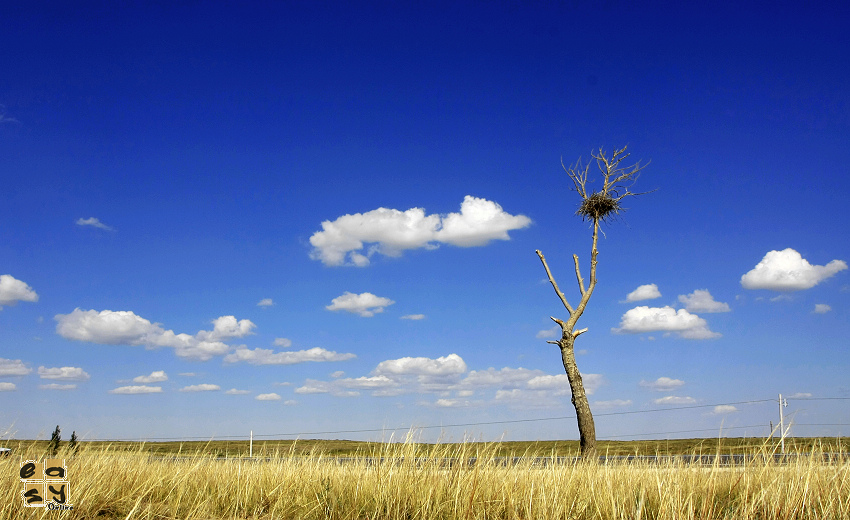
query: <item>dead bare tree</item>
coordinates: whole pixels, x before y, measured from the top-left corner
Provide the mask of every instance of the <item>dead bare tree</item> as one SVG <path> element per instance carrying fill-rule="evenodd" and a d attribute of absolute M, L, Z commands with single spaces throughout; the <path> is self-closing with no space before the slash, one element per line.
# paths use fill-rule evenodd
<path fill-rule="evenodd" d="M 560 347 L 562 360 L 572 392 L 572 403 L 575 408 L 580 438 L 581 457 L 585 459 L 596 458 L 596 440 L 595 425 L 581 376 L 576 364 L 574 351 L 575 339 L 589 329 L 573 330 L 584 311 L 597 283 L 597 246 L 600 222 L 609 222 L 625 209 L 620 204 L 624 198 L 643 194 L 631 192 L 631 188 L 645 167 L 638 162 L 626 167 L 620 164 L 629 157 L 625 147 L 614 151 L 609 159 L 602 148 L 592 155 L 601 174 L 603 183 L 601 191 L 591 191 L 588 182 L 590 163 L 582 166 L 580 158 L 570 169 L 561 163 L 582 199 L 576 214 L 592 223 L 592 241 L 589 283 L 586 288 L 580 269 L 578 255 L 572 254 L 581 298 L 576 308 L 571 306 L 559 288 L 541 251 L 536 251 L 545 269 L 550 282 L 570 317 L 565 321 L 553 317 L 549 317 L 562 328 L 562 338 L 558 341 L 546 341 Z"/>

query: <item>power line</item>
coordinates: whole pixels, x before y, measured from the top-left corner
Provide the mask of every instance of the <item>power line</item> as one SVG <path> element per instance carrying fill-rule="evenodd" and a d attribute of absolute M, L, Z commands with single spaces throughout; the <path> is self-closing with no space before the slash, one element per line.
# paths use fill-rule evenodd
<path fill-rule="evenodd" d="M 383 432 L 403 430 L 422 430 L 440 428 L 448 428 L 537 422 L 576 419 L 575 415 L 554 417 L 461 423 L 418 426 L 410 425 L 406 426 L 360 429 L 262 434 L 253 435 L 254 437 L 267 438 L 300 436 Z M 775 402 L 777 399 L 758 399 L 724 403 L 676 406 L 643 410 L 621 411 L 616 412 L 596 413 L 594 417 L 612 416 L 651 413 L 734 405 L 754 404 L 770 402 Z M 228 435 L 230 436 L 168 437 L 150 437 L 143 440 L 101 439 L 89 439 L 93 441 L 138 442 L 151 441 L 181 441 L 225 439 L 245 439 L 240 435 Z M 717 431 L 713 429 L 690 430 L 611 436 L 611 438 L 633 436 L 660 435 L 706 431 Z M 848 397 L 825 397 L 821 398 L 807 397 L 793 399 L 814 401 L 825 400 L 850 400 Z M 843 424 L 795 424 L 795 426 L 850 426 Z M 754 427 L 763 427 L 763 425 L 751 426 L 730 427 L 725 429 L 738 429 Z"/>

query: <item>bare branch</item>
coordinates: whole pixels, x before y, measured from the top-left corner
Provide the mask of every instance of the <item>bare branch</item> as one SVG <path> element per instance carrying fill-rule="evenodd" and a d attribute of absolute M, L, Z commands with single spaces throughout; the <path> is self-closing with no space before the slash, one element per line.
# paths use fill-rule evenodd
<path fill-rule="evenodd" d="M 556 341 L 548 340 L 545 342 L 552 344 L 559 345 L 560 347 L 560 341 Z"/>
<path fill-rule="evenodd" d="M 579 259 L 578 255 L 574 254 L 573 253 L 573 257 L 575 266 L 575 270 L 581 294 L 584 296 L 585 292 L 585 288 L 583 278 L 582 278 L 579 266 Z"/>
<path fill-rule="evenodd" d="M 538 255 L 542 262 L 546 271 L 548 278 L 554 289 L 559 298 L 562 302 L 571 317 L 574 311 L 567 301 L 563 293 L 559 289 L 552 275 L 544 256 L 540 250 L 536 250 L 536 254 Z"/>
<path fill-rule="evenodd" d="M 581 158 L 573 165 L 569 169 L 563 164 L 563 157 L 561 160 L 562 168 L 567 172 L 568 176 L 572 181 L 576 190 L 584 200 L 587 198 L 586 186 L 589 169 L 589 164 L 586 165 L 582 171 Z"/>
<path fill-rule="evenodd" d="M 573 332 L 573 337 L 575 338 L 584 333 L 588 331 L 588 328 L 584 328 L 577 331 Z"/>
<path fill-rule="evenodd" d="M 562 327 L 562 329 L 566 326 L 565 322 L 557 318 L 553 317 L 550 316 L 550 319 L 555 322 L 560 326 Z"/>

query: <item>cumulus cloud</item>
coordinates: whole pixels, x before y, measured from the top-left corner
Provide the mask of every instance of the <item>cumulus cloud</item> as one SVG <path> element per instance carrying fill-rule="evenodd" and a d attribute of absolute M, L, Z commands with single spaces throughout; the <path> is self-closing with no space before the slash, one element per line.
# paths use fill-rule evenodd
<path fill-rule="evenodd" d="M 562 334 L 562 329 L 557 325 L 549 329 L 539 330 L 535 337 L 539 339 L 554 338 L 560 337 Z"/>
<path fill-rule="evenodd" d="M 32 368 L 27 367 L 21 359 L 15 360 L 0 358 L 0 376 L 18 376 L 27 375 L 32 372 Z"/>
<path fill-rule="evenodd" d="M 92 217 L 86 219 L 81 218 L 77 219 L 76 224 L 82 226 L 88 226 L 110 231 L 114 229 L 113 228 L 101 222 L 98 218 Z"/>
<path fill-rule="evenodd" d="M 713 297 L 708 290 L 696 290 L 688 295 L 679 295 L 677 300 L 684 305 L 686 310 L 692 312 L 717 313 L 728 312 L 731 310 L 728 304 L 715 301 Z"/>
<path fill-rule="evenodd" d="M 267 393 L 265 394 L 260 394 L 255 397 L 256 400 L 265 401 L 274 401 L 281 400 L 281 396 L 275 393 Z"/>
<path fill-rule="evenodd" d="M 535 377 L 528 382 L 528 388 L 538 390 L 553 390 L 555 395 L 570 395 L 569 377 L 565 374 L 559 374 L 557 375 L 544 375 Z M 604 384 L 604 377 L 600 374 L 586 374 L 582 373 L 581 375 L 584 387 L 587 395 L 592 395 L 598 388 Z"/>
<path fill-rule="evenodd" d="M 328 393 L 337 397 L 355 397 L 360 395 L 358 391 L 354 390 L 347 390 L 337 385 L 337 381 L 329 382 L 310 379 L 307 379 L 303 386 L 295 389 L 295 392 L 299 394 L 315 394 Z"/>
<path fill-rule="evenodd" d="M 67 367 L 47 368 L 41 365 L 38 369 L 38 374 L 40 378 L 47 379 L 73 381 L 84 381 L 90 379 L 90 375 L 81 368 L 75 367 Z"/>
<path fill-rule="evenodd" d="M 248 319 L 238 320 L 233 316 L 222 316 L 212 321 L 214 327 L 212 331 L 199 331 L 196 336 L 200 341 L 219 341 L 234 338 L 240 338 L 251 334 L 256 325 Z"/>
<path fill-rule="evenodd" d="M 225 392 L 226 395 L 243 395 L 250 394 L 251 392 L 247 390 L 239 390 L 235 388 L 233 388 Z"/>
<path fill-rule="evenodd" d="M 627 295 L 625 302 L 632 302 L 653 299 L 661 297 L 661 294 L 656 284 L 646 284 L 638 287 Z"/>
<path fill-rule="evenodd" d="M 275 304 L 271 298 L 265 298 L 263 299 L 257 303 L 257 306 L 265 307 L 272 306 Z"/>
<path fill-rule="evenodd" d="M 400 319 L 411 320 L 422 320 L 426 317 L 425 316 L 424 314 L 408 314 L 410 315 L 405 315 L 400 317 Z"/>
<path fill-rule="evenodd" d="M 484 246 L 492 240 L 509 240 L 508 231 L 525 228 L 531 224 L 531 219 L 522 215 L 509 215 L 498 203 L 467 195 L 461 204 L 460 213 L 451 213 L 443 216 L 435 214 L 426 215 L 424 208 L 412 208 L 406 211 L 384 208 L 380 208 L 364 213 L 346 214 L 333 221 L 322 221 L 322 230 L 311 235 L 310 242 L 313 247 L 310 257 L 329 266 L 350 265 L 364 267 L 370 264 L 369 257 L 376 253 L 388 256 L 400 256 L 404 250 L 421 248 L 434 249 L 441 243 L 463 247 Z M 372 245 L 362 254 L 367 243 Z"/>
<path fill-rule="evenodd" d="M 375 389 L 399 386 L 398 382 L 384 375 L 378 375 L 380 376 L 337 379 L 332 383 L 344 388 L 367 389 Z"/>
<path fill-rule="evenodd" d="M 150 375 L 146 376 L 139 376 L 134 378 L 132 382 L 148 384 L 147 383 L 163 382 L 168 380 L 168 376 L 164 371 L 160 370 L 161 371 L 153 371 Z"/>
<path fill-rule="evenodd" d="M 162 393 L 162 388 L 158 386 L 136 385 L 138 386 L 127 386 L 119 387 L 109 391 L 109 393 L 114 394 L 139 394 L 158 393 Z"/>
<path fill-rule="evenodd" d="M 694 398 L 687 396 L 666 396 L 661 398 L 653 400 L 655 404 L 675 405 L 690 404 L 697 402 Z"/>
<path fill-rule="evenodd" d="M 815 304 L 814 309 L 812 312 L 818 314 L 824 314 L 829 312 L 833 309 L 827 304 Z"/>
<path fill-rule="evenodd" d="M 335 372 L 330 381 L 308 379 L 295 392 L 301 394 L 328 394 L 339 397 L 351 397 L 359 395 L 360 391 L 368 391 L 373 396 L 394 396 L 407 393 L 430 394 L 438 393 L 443 400 L 437 403 L 419 403 L 429 406 L 470 406 L 484 401 L 471 402 L 464 399 L 490 390 L 495 390 L 495 401 L 515 403 L 521 401 L 536 405 L 557 403 L 552 397 L 570 394 L 570 389 L 566 374 L 550 375 L 540 370 L 507 367 L 468 371 L 466 363 L 457 353 L 437 358 L 421 357 L 407 357 L 381 361 L 368 377 L 344 378 L 343 372 Z M 600 374 L 582 374 L 587 393 L 592 394 L 604 381 Z M 451 393 L 455 394 L 453 399 L 448 397 Z"/>
<path fill-rule="evenodd" d="M 51 383 L 49 384 L 38 385 L 40 389 L 49 390 L 57 390 L 61 391 L 72 390 L 76 389 L 77 385 L 75 384 L 67 384 Z"/>
<path fill-rule="evenodd" d="M 181 357 L 202 360 L 208 360 L 214 356 L 226 354 L 231 348 L 222 341 L 251 334 L 255 325 L 249 320 L 238 320 L 233 316 L 222 316 L 212 322 L 214 327 L 212 331 L 201 330 L 193 336 L 185 333 L 177 334 L 170 330 L 165 330 L 159 325 L 137 315 L 131 311 L 110 311 L 82 310 L 78 308 L 69 314 L 57 314 L 54 318 L 57 322 L 57 333 L 67 339 L 101 344 L 143 346 L 148 348 L 167 347 L 174 348 L 176 354 Z"/>
<path fill-rule="evenodd" d="M 13 383 L 9 382 L 0 382 L 0 392 L 7 391 L 15 391 L 17 386 Z"/>
<path fill-rule="evenodd" d="M 841 260 L 833 260 L 823 266 L 813 265 L 803 258 L 800 253 L 793 249 L 789 248 L 781 251 L 774 250 L 767 253 L 756 267 L 742 276 L 740 282 L 745 289 L 767 289 L 777 291 L 792 291 L 808 289 L 841 271 L 847 269 L 847 263 Z"/>
<path fill-rule="evenodd" d="M 448 408 L 457 408 L 468 407 L 472 404 L 469 400 L 460 399 L 440 398 L 434 402 L 434 406 Z"/>
<path fill-rule="evenodd" d="M 712 413 L 716 415 L 726 414 L 736 412 L 739 410 L 735 406 L 731 405 L 718 405 L 713 408 Z"/>
<path fill-rule="evenodd" d="M 425 357 L 407 357 L 391 360 L 381 361 L 373 372 L 377 375 L 408 375 L 435 376 L 458 375 L 467 371 L 467 365 L 461 357 L 454 353 L 434 359 Z"/>
<path fill-rule="evenodd" d="M 272 350 L 259 348 L 251 349 L 240 347 L 233 352 L 224 357 L 224 361 L 228 363 L 245 362 L 256 365 L 287 365 L 308 362 L 323 362 L 342 361 L 355 358 L 356 354 L 348 353 L 339 353 L 318 347 L 305 350 L 280 352 L 276 353 Z"/>
<path fill-rule="evenodd" d="M 499 370 L 492 367 L 485 370 L 470 371 L 468 375 L 461 381 L 461 386 L 484 387 L 515 388 L 528 385 L 531 380 L 545 376 L 545 373 L 540 370 L 534 370 L 522 368 L 515 368 L 505 367 Z"/>
<path fill-rule="evenodd" d="M 196 385 L 192 385 L 184 387 L 179 390 L 181 392 L 194 392 L 215 391 L 220 390 L 220 386 L 212 384 L 200 384 Z"/>
<path fill-rule="evenodd" d="M 626 312 L 621 318 L 621 322 L 619 328 L 612 328 L 612 332 L 620 334 L 625 333 L 638 333 L 658 331 L 677 332 L 680 337 L 688 339 L 708 339 L 722 336 L 709 330 L 707 322 L 702 318 L 683 309 L 676 310 L 669 306 L 654 308 L 646 306 L 638 306 Z"/>
<path fill-rule="evenodd" d="M 394 301 L 387 298 L 377 296 L 371 293 L 367 292 L 360 294 L 356 294 L 346 291 L 344 294 L 332 300 L 332 304 L 325 307 L 327 310 L 334 311 L 344 310 L 344 311 L 357 314 L 363 317 L 372 317 L 375 313 L 379 313 L 383 312 L 384 308 L 395 303 Z"/>
<path fill-rule="evenodd" d="M 643 380 L 638 384 L 642 387 L 648 388 L 655 391 L 663 391 L 661 392 L 671 391 L 684 385 L 686 383 L 682 380 L 666 377 L 660 377 L 654 381 L 647 381 Z"/>
<path fill-rule="evenodd" d="M 15 305 L 18 301 L 33 302 L 37 302 L 39 297 L 33 289 L 23 281 L 19 280 L 8 274 L 0 275 L 0 310 L 3 305 L 11 306 Z"/>
<path fill-rule="evenodd" d="M 275 338 L 274 342 L 273 343 L 274 345 L 283 348 L 287 348 L 292 346 L 292 341 L 286 338 Z"/>

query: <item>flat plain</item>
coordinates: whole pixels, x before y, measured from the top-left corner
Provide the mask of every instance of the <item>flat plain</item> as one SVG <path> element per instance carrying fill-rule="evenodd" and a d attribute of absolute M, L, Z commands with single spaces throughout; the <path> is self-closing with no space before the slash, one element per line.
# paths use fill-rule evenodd
<path fill-rule="evenodd" d="M 255 441 L 253 459 L 247 459 L 247 442 L 225 441 L 202 443 L 82 443 L 78 453 L 59 452 L 66 462 L 72 511 L 53 511 L 24 507 L 18 471 L 22 460 L 42 460 L 46 455 L 46 441 L 5 442 L 14 455 L 0 459 L 0 518 L 32 518 L 58 514 L 73 518 L 214 519 L 629 519 L 850 519 L 850 460 L 843 456 L 826 460 L 825 454 L 848 451 L 840 439 L 786 439 L 786 450 L 794 455 L 783 462 L 774 457 L 779 448 L 775 439 L 691 439 L 672 441 L 636 441 L 601 443 L 600 452 L 609 456 L 605 463 L 587 463 L 572 457 L 578 450 L 575 442 L 421 444 L 412 441 L 390 444 L 343 441 Z M 688 463 L 681 457 L 627 459 L 626 455 L 710 455 L 735 453 L 753 455 L 730 467 L 709 456 L 704 463 Z"/>

